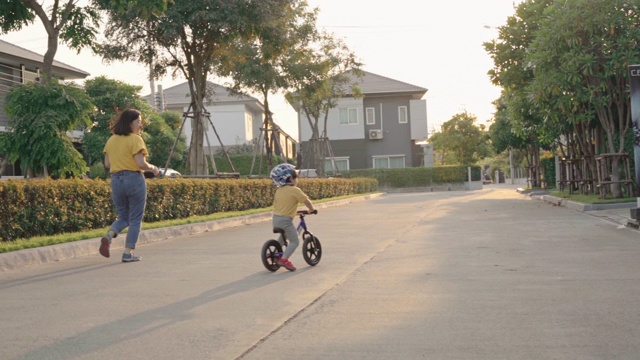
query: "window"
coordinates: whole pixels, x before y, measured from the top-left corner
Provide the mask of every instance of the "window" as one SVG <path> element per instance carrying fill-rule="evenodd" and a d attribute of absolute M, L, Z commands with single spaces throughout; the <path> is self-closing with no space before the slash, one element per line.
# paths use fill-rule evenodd
<path fill-rule="evenodd" d="M 399 106 L 398 109 L 398 115 L 399 123 L 402 124 L 404 123 L 408 123 L 407 107 L 405 106 Z"/>
<path fill-rule="evenodd" d="M 375 169 L 384 168 L 405 168 L 405 159 L 404 155 L 395 155 L 391 156 L 373 156 L 373 165 Z"/>
<path fill-rule="evenodd" d="M 375 123 L 375 108 L 371 107 L 367 107 L 369 108 L 366 108 L 366 124 L 369 125 L 374 125 Z"/>
<path fill-rule="evenodd" d="M 325 158 L 325 173 L 334 172 L 333 165 L 333 163 L 335 163 L 337 170 L 337 172 L 348 171 L 349 169 L 349 158 L 347 157 L 335 157 L 333 162 L 332 164 L 331 158 Z"/>
<path fill-rule="evenodd" d="M 341 108 L 339 109 L 340 119 L 340 125 L 349 125 L 358 124 L 358 113 L 357 108 Z"/>

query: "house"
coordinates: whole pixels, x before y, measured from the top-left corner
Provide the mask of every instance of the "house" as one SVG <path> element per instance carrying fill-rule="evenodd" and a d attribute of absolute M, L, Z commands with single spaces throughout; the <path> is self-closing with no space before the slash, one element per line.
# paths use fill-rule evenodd
<path fill-rule="evenodd" d="M 212 82 L 207 82 L 207 96 L 204 101 L 205 109 L 210 115 L 211 124 L 205 117 L 207 131 L 205 135 L 204 150 L 214 152 L 221 147 L 220 141 L 225 148 L 238 147 L 249 145 L 253 147 L 259 139 L 264 140 L 264 135 L 260 138 L 264 115 L 264 105 L 257 99 L 251 96 L 232 93 L 230 89 Z M 167 111 L 173 111 L 184 114 L 190 111 L 191 98 L 188 83 L 186 82 L 164 90 L 160 86 L 156 96 L 162 101 L 155 101 L 162 104 L 162 108 Z M 274 124 L 270 132 L 273 137 L 277 137 L 280 146 L 275 148 L 275 153 L 290 158 L 294 158 L 296 141 Z M 187 144 L 190 144 L 192 131 L 192 121 L 184 121 L 183 133 L 187 136 Z M 151 102 L 151 94 L 144 97 L 147 101 Z"/>
<path fill-rule="evenodd" d="M 353 84 L 359 87 L 363 97 L 356 98 L 351 93 L 351 89 L 345 89 L 346 96 L 340 99 L 338 105 L 329 111 L 326 128 L 331 156 L 325 158 L 325 172 L 333 171 L 333 163 L 339 172 L 352 169 L 417 167 L 423 165 L 423 147 L 418 143 L 425 140 L 428 135 L 426 102 L 423 98 L 428 89 L 367 72 L 360 78 L 349 72 Z M 311 168 L 315 167 L 311 152 L 306 150 L 312 133 L 307 117 L 300 109 L 296 109 L 298 116 L 300 148 L 303 164 L 297 167 Z M 320 125 L 320 133 L 324 129 Z"/>
<path fill-rule="evenodd" d="M 0 39 L 0 132 L 7 131 L 8 123 L 8 118 L 4 111 L 5 99 L 6 95 L 14 85 L 37 81 L 39 78 L 44 56 L 4 41 Z M 53 60 L 52 76 L 61 80 L 70 80 L 83 79 L 90 75 L 89 73 L 58 61 Z M 4 172 L 0 174 L 9 176 L 20 175 L 20 168 L 15 164 L 10 164 L 5 166 Z"/>

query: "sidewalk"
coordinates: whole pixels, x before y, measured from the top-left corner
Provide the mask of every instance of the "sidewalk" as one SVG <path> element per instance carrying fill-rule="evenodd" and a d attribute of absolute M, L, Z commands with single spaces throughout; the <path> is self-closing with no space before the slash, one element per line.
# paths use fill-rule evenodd
<path fill-rule="evenodd" d="M 530 191 L 522 188 L 517 188 L 518 193 L 526 194 L 532 197 L 555 205 L 564 207 L 596 217 L 604 219 L 618 224 L 622 226 L 636 229 L 640 229 L 640 222 L 636 219 L 631 218 L 631 214 L 630 209 L 638 207 L 635 202 L 604 204 L 587 204 L 574 201 L 549 195 L 547 191 L 541 190 Z"/>

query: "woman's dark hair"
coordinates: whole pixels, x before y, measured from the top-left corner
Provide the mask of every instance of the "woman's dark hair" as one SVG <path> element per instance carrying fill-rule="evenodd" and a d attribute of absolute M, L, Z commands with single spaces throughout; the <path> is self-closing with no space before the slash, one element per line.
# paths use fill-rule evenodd
<path fill-rule="evenodd" d="M 141 114 L 138 110 L 132 109 L 127 109 L 121 113 L 117 121 L 111 130 L 113 134 L 120 135 L 128 135 L 133 132 L 131 126 L 132 122 L 139 118 Z"/>

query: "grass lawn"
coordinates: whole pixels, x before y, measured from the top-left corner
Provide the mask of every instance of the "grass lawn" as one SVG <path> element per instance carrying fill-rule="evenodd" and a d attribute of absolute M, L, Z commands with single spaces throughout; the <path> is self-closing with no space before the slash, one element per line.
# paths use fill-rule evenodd
<path fill-rule="evenodd" d="M 611 198 L 601 199 L 599 195 L 595 194 L 588 195 L 584 195 L 577 193 L 570 194 L 565 191 L 558 191 L 551 189 L 549 192 L 549 194 L 556 197 L 563 198 L 582 203 L 589 204 L 610 204 L 617 203 L 636 202 L 638 198 L 634 197 L 616 198 L 618 199 Z"/>
<path fill-rule="evenodd" d="M 0 253 L 3 253 L 64 243 L 95 238 L 101 237 L 108 231 L 108 227 L 100 229 L 96 229 L 79 232 L 62 234 L 50 236 L 37 237 L 26 239 L 19 239 L 12 241 L 0 241 Z M 200 216 L 196 216 L 188 218 L 154 222 L 153 223 L 145 222 L 142 226 L 144 230 L 168 227 L 211 221 L 240 216 L 272 211 L 272 207 L 260 209 L 253 209 L 244 211 L 217 213 L 209 215 Z M 370 194 L 357 194 L 318 200 L 313 200 L 314 204 L 368 195 Z"/>

